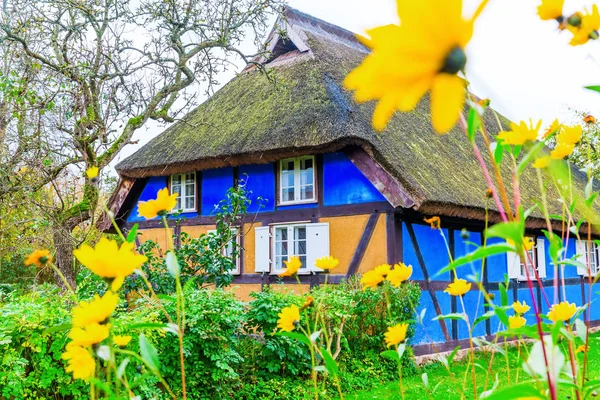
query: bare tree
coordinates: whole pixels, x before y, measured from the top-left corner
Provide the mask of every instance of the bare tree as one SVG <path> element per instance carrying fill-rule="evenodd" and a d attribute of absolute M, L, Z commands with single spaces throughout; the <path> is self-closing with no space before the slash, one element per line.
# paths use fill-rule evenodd
<path fill-rule="evenodd" d="M 39 131 L 41 147 L 45 152 L 42 159 L 47 165 L 37 182 L 44 185 L 70 166 L 76 164 L 83 170 L 95 166 L 101 169 L 107 166 L 122 148 L 131 142 L 133 134 L 150 120 L 171 123 L 194 102 L 199 82 L 211 86 L 219 72 L 231 66 L 235 58 L 247 61 L 260 56 L 265 50 L 260 45 L 269 15 L 278 11 L 282 0 L 141 0 L 137 2 L 122 0 L 5 0 L 0 20 L 0 41 L 25 60 L 21 69 L 28 87 L 36 96 L 34 118 L 25 114 L 19 119 L 25 132 Z M 75 203 L 59 201 L 53 212 L 53 235 L 57 264 L 72 285 L 76 282 L 72 254 L 74 245 L 71 233 L 76 226 L 90 219 L 98 204 L 98 189 L 95 183 L 86 180 L 80 198 Z M 242 47 L 242 41 L 253 39 L 257 49 L 256 54 L 247 54 Z M 0 103 L 0 125 L 2 121 L 2 103 Z M 4 185 L 6 191 L 12 185 Z"/>

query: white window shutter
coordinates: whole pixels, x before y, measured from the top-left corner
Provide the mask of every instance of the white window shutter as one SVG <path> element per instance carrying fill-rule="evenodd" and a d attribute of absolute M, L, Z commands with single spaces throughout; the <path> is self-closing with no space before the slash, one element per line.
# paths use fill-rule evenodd
<path fill-rule="evenodd" d="M 255 227 L 255 272 L 270 272 L 270 266 L 271 262 L 270 257 L 270 228 L 267 226 Z"/>
<path fill-rule="evenodd" d="M 587 254 L 585 250 L 586 246 L 585 242 L 581 240 L 577 240 L 576 243 L 576 254 L 580 256 L 576 259 L 579 261 L 583 264 L 585 265 L 585 269 L 579 268 L 581 267 L 577 267 L 577 271 L 579 275 L 586 276 L 588 276 L 588 265 Z"/>
<path fill-rule="evenodd" d="M 322 271 L 314 265 L 318 258 L 330 255 L 329 224 L 330 223 L 313 223 L 306 225 L 307 245 L 307 262 L 306 269 L 313 271 Z"/>
<path fill-rule="evenodd" d="M 507 272 L 510 279 L 518 279 L 520 276 L 520 259 L 517 253 L 513 252 L 508 252 L 506 253 L 507 259 Z"/>
<path fill-rule="evenodd" d="M 536 240 L 536 246 L 537 266 L 538 274 L 540 278 L 546 278 L 546 270 L 545 247 L 545 242 L 543 237 L 538 237 Z"/>

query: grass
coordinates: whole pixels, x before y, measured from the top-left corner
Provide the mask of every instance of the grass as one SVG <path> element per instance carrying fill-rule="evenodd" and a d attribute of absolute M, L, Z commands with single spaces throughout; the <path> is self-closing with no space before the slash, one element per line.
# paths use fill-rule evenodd
<path fill-rule="evenodd" d="M 474 394 L 470 367 L 466 374 L 467 359 L 453 363 L 450 368 L 453 378 L 440 361 L 420 367 L 415 375 L 407 376 L 403 380 L 405 399 L 450 399 L 473 398 Z M 478 390 L 478 396 L 485 390 L 490 390 L 498 378 L 498 388 L 506 387 L 509 381 L 514 384 L 517 379 L 521 382 L 528 380 L 529 376 L 524 372 L 519 362 L 518 351 L 515 346 L 510 346 L 508 352 L 508 369 L 505 355 L 496 352 L 492 365 L 491 372 L 488 377 L 488 370 L 491 357 L 491 352 L 476 352 L 476 375 Z M 345 396 L 349 400 L 362 400 L 373 399 L 392 400 L 401 399 L 398 381 L 383 384 L 370 390 L 356 392 Z M 590 351 L 588 355 L 588 376 L 593 379 L 597 379 L 600 374 L 600 353 L 596 349 L 597 343 L 600 338 L 600 334 L 594 334 L 590 339 Z M 422 378 L 426 373 L 429 384 L 429 392 L 425 389 Z M 566 391 L 560 394 L 560 398 L 566 398 L 571 394 Z M 580 353 L 577 357 L 582 358 L 584 354 Z M 487 377 L 487 386 L 485 385 Z"/>

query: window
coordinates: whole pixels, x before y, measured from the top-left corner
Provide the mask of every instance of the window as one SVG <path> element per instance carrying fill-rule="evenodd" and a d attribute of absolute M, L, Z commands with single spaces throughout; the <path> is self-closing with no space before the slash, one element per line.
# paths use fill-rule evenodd
<path fill-rule="evenodd" d="M 315 179 L 314 156 L 306 156 L 302 157 L 292 158 L 280 161 L 279 198 L 279 203 L 283 205 L 296 203 L 313 202 L 316 200 L 315 191 Z"/>
<path fill-rule="evenodd" d="M 185 212 L 196 211 L 196 175 L 194 171 L 193 173 L 179 174 L 172 175 L 170 179 L 170 194 L 177 193 L 178 195 L 176 205 L 172 212 L 182 211 Z"/>
<path fill-rule="evenodd" d="M 239 230 L 236 228 L 231 228 L 232 238 L 231 236 L 231 241 L 229 241 L 223 249 L 222 254 L 223 256 L 231 258 L 235 268 L 229 271 L 230 274 L 240 274 L 240 260 L 241 256 L 240 237 Z M 210 230 L 206 233 L 211 234 L 215 234 L 218 232 L 215 230 Z M 237 253 L 236 257 L 233 257 L 234 249 L 237 249 Z"/>
<path fill-rule="evenodd" d="M 302 263 L 302 268 L 298 271 L 305 274 L 314 271 L 320 271 L 315 265 L 315 259 L 329 255 L 329 223 L 292 223 L 292 224 L 264 226 L 255 228 L 255 271 L 277 274 L 286 268 L 284 262 L 294 256 L 299 257 Z"/>
<path fill-rule="evenodd" d="M 530 237 L 533 242 L 532 248 L 526 252 L 526 265 L 522 263 L 519 256 L 515 253 L 507 253 L 507 266 L 509 277 L 520 281 L 527 280 L 528 273 L 531 280 L 536 280 L 535 270 L 537 270 L 538 276 L 541 278 L 546 278 L 545 247 L 544 238 L 540 237 Z M 525 270 L 527 266 L 528 271 Z"/>
<path fill-rule="evenodd" d="M 599 254 L 599 247 L 593 240 L 590 244 L 587 240 L 577 241 L 577 254 L 581 255 L 579 260 L 586 268 L 578 268 L 579 275 L 588 276 L 588 267 L 594 277 L 600 271 L 600 267 L 599 263 L 600 259 Z"/>

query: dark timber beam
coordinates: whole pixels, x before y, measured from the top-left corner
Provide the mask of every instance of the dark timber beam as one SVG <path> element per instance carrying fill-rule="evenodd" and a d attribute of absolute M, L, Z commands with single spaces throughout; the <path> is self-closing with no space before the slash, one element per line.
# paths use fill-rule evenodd
<path fill-rule="evenodd" d="M 355 274 L 358 270 L 358 268 L 362 260 L 376 226 L 379 215 L 378 213 L 372 213 L 369 218 L 366 225 L 360 240 L 355 251 L 352 259 L 349 266 L 346 276 L 349 277 Z"/>

